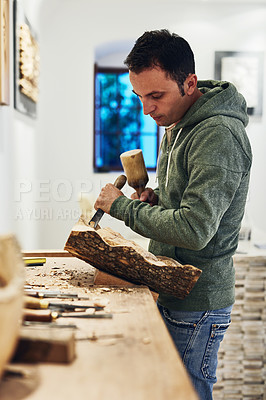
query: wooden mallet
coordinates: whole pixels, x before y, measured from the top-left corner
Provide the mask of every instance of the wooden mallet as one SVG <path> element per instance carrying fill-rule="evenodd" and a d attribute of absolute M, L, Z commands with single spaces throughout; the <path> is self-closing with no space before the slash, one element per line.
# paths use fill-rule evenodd
<path fill-rule="evenodd" d="M 120 155 L 121 162 L 125 173 L 127 178 L 128 185 L 135 189 L 139 197 L 143 191 L 149 179 L 144 161 L 143 154 L 141 149 L 136 149 L 125 152 Z"/>

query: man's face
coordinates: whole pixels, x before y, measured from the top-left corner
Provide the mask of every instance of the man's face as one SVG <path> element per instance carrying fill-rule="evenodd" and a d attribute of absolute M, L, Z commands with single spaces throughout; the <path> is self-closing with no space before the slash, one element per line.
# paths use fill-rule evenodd
<path fill-rule="evenodd" d="M 185 95 L 182 96 L 179 88 L 177 82 L 168 77 L 165 72 L 159 67 L 154 67 L 152 68 L 146 69 L 137 74 L 133 72 L 129 71 L 129 78 L 133 88 L 133 92 L 140 98 L 143 106 L 143 111 L 145 115 L 149 115 L 154 119 L 158 126 L 168 126 L 179 121 L 190 107 L 189 99 L 185 91 Z"/>

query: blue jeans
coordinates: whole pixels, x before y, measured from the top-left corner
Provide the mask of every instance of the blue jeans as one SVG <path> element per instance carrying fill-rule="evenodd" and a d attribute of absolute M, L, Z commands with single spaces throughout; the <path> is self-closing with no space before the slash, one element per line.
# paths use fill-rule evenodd
<path fill-rule="evenodd" d="M 192 382 L 201 400 L 212 400 L 212 394 L 213 384 L 217 381 L 216 374 L 218 359 L 218 350 L 225 333 L 231 322 L 230 316 L 232 310 L 232 306 L 221 309 L 201 312 L 179 311 L 170 310 L 157 303 L 158 308 L 172 337 L 178 351 L 189 374 Z"/>

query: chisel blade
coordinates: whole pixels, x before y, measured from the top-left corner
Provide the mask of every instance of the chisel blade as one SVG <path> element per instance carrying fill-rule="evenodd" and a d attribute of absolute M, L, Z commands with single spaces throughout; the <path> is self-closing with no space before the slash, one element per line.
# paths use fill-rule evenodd
<path fill-rule="evenodd" d="M 80 318 L 97 319 L 112 319 L 113 317 L 114 316 L 110 313 L 102 314 L 87 314 L 85 313 L 81 314 L 59 313 L 55 313 L 57 314 L 57 318 L 65 317 L 66 318 Z M 55 314 L 54 317 L 56 317 Z"/>
<path fill-rule="evenodd" d="M 89 222 L 89 225 L 95 229 L 97 226 L 99 222 L 104 214 L 104 211 L 100 209 L 98 209 L 92 218 Z"/>

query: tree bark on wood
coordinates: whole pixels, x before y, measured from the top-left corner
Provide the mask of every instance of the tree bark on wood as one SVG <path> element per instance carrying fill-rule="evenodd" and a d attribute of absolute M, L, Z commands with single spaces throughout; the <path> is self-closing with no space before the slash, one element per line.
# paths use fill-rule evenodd
<path fill-rule="evenodd" d="M 185 298 L 191 291 L 201 274 L 201 270 L 191 265 L 182 265 L 175 260 L 167 257 L 155 256 L 132 241 L 124 239 L 120 234 L 109 228 L 101 228 L 96 230 L 85 224 L 80 220 L 74 227 L 65 245 L 65 249 L 73 255 L 83 260 L 98 269 L 133 283 L 148 286 L 151 290 L 161 293 L 169 294 L 181 299 Z"/>

